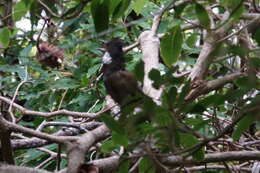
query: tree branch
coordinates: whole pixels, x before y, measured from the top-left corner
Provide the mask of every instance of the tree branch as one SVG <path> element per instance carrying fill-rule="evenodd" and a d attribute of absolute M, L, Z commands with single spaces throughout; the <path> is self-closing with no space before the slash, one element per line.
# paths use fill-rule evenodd
<path fill-rule="evenodd" d="M 87 133 L 81 137 L 76 141 L 68 144 L 68 159 L 69 157 L 67 173 L 77 173 L 78 170 L 82 163 L 83 164 L 85 160 L 85 154 L 94 143 L 105 138 L 109 135 L 110 130 L 105 126 L 107 125 L 101 125 L 101 126 L 92 131 Z"/>
<path fill-rule="evenodd" d="M 206 94 L 210 92 L 211 91 L 216 90 L 222 87 L 226 84 L 232 82 L 236 79 L 245 75 L 244 73 L 238 72 L 236 73 L 230 74 L 215 80 L 208 81 L 205 83 L 200 83 L 199 86 L 192 90 L 190 92 L 186 97 L 185 100 L 188 102 L 192 100 L 193 100 L 199 96 L 203 94 Z"/>
<path fill-rule="evenodd" d="M 30 135 L 47 140 L 58 143 L 65 143 L 69 141 L 67 140 L 75 140 L 75 137 L 59 137 L 55 136 L 40 132 L 24 127 L 21 126 L 13 123 L 6 120 L 2 117 L 0 117 L 0 120 L 2 124 L 3 124 L 9 129 L 13 131 L 17 131 Z"/>
<path fill-rule="evenodd" d="M 11 141 L 12 147 L 14 150 L 21 149 L 27 149 L 32 148 L 41 147 L 45 145 L 50 144 L 51 142 L 46 140 L 34 137 L 33 138 L 27 139 L 15 139 Z M 80 134 L 81 130 L 79 129 L 74 128 L 71 128 L 67 129 L 63 129 L 61 130 L 51 135 L 55 137 L 58 136 L 72 136 Z M 92 130 L 96 128 L 102 124 L 98 122 L 89 122 L 87 123 L 81 124 L 82 128 L 89 130 Z"/>
<path fill-rule="evenodd" d="M 190 156 L 191 157 L 186 158 L 182 156 L 172 156 L 160 158 L 160 161 L 164 164 L 165 164 L 169 166 L 174 166 L 193 165 L 205 164 L 207 163 L 233 161 L 243 161 L 256 160 L 260 160 L 260 151 L 233 151 L 229 152 L 225 152 L 215 153 L 205 154 L 205 159 L 201 161 L 197 161 Z"/>
<path fill-rule="evenodd" d="M 102 109 L 102 110 L 96 113 L 80 112 L 71 111 L 67 110 L 64 109 L 52 112 L 42 112 L 30 110 L 23 107 L 15 103 L 13 103 L 13 107 L 14 107 L 19 110 L 24 114 L 29 115 L 39 116 L 41 117 L 50 118 L 59 115 L 67 115 L 75 117 L 81 117 L 85 118 L 94 119 L 98 118 L 101 114 L 110 110 L 114 105 L 110 107 Z M 1 96 L 0 95 L 0 100 L 1 100 L 7 103 L 7 104 L 11 104 L 12 102 L 11 100 L 5 97 Z"/>

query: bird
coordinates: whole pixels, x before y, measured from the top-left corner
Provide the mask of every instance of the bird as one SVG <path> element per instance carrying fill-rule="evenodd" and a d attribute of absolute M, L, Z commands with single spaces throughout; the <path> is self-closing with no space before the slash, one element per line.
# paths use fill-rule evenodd
<path fill-rule="evenodd" d="M 59 67 L 60 67 L 64 59 L 64 55 L 63 50 L 56 46 L 46 42 L 42 42 L 42 43 L 37 44 L 37 54 L 36 56 L 39 61 L 43 66 L 47 66 L 52 68 Z"/>
<path fill-rule="evenodd" d="M 125 44 L 122 40 L 118 38 L 115 38 L 105 44 L 105 48 L 106 52 L 102 58 L 102 64 L 103 64 L 101 72 L 103 73 L 103 79 L 104 83 L 107 93 L 111 96 L 113 100 L 119 104 L 121 106 L 126 103 L 127 97 L 130 96 L 134 96 L 138 93 L 142 93 L 141 89 L 139 88 L 138 83 L 133 73 L 125 69 L 125 61 L 124 56 L 123 47 Z"/>

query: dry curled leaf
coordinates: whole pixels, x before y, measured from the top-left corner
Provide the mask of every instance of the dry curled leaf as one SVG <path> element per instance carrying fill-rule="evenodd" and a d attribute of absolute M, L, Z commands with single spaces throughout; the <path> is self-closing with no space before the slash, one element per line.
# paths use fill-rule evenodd
<path fill-rule="evenodd" d="M 61 66 L 62 63 L 64 58 L 63 50 L 59 48 L 58 47 L 48 43 L 44 42 L 42 43 L 40 43 L 38 47 L 37 58 L 42 65 L 52 67 L 52 68 Z"/>

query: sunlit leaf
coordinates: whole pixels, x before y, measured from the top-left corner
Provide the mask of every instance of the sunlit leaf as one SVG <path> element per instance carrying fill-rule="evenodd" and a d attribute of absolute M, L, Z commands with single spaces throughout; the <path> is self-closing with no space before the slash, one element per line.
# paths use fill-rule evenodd
<path fill-rule="evenodd" d="M 25 1 L 19 1 L 14 7 L 14 11 L 13 13 L 15 22 L 16 21 L 17 21 L 21 19 L 26 14 L 28 10 L 28 8 L 24 2 Z"/>
<path fill-rule="evenodd" d="M 120 163 L 119 168 L 120 169 L 116 172 L 119 173 L 124 173 L 128 172 L 129 168 L 130 165 L 129 160 L 124 160 L 124 161 Z"/>
<path fill-rule="evenodd" d="M 120 0 L 120 2 L 116 7 L 113 12 L 113 18 L 115 19 L 120 17 L 123 16 L 123 15 L 129 6 L 131 1 L 127 0 Z"/>
<path fill-rule="evenodd" d="M 120 134 L 116 132 L 112 132 L 112 139 L 116 145 L 117 144 L 125 147 L 128 145 L 128 140 L 127 136 L 121 133 L 122 134 Z"/>
<path fill-rule="evenodd" d="M 144 7 L 145 3 L 149 0 L 135 0 L 135 2 L 133 4 L 133 9 L 138 15 Z"/>
<path fill-rule="evenodd" d="M 16 70 L 18 70 L 18 74 L 19 78 L 23 81 L 23 80 L 27 80 L 28 78 L 28 74 L 27 67 L 22 67 L 21 65 L 21 67 Z"/>
<path fill-rule="evenodd" d="M 109 115 L 106 114 L 101 117 L 101 118 L 105 123 L 108 127 L 110 129 L 113 131 L 117 132 L 119 134 L 125 134 L 125 130 L 124 129 L 119 123 L 119 122 L 114 120 L 113 117 L 112 117 Z"/>
<path fill-rule="evenodd" d="M 195 8 L 196 14 L 201 24 L 206 28 L 210 28 L 210 19 L 208 14 L 206 10 L 201 4 L 197 3 L 196 2 Z"/>
<path fill-rule="evenodd" d="M 70 89 L 77 88 L 79 85 L 77 81 L 72 79 L 66 78 L 62 78 L 57 80 L 56 80 L 53 86 L 52 87 L 56 89 Z"/>
<path fill-rule="evenodd" d="M 148 157 L 143 157 L 139 165 L 139 169 L 140 173 L 153 173 L 155 172 L 154 168 L 153 163 Z"/>
<path fill-rule="evenodd" d="M 180 26 L 176 26 L 171 30 L 170 34 L 166 34 L 162 39 L 161 44 L 161 48 L 162 58 L 165 64 L 169 67 L 174 63 L 175 63 L 180 55 L 181 51 L 182 45 L 183 40 L 182 33 Z"/>
<path fill-rule="evenodd" d="M 103 142 L 101 148 L 102 151 L 105 152 L 110 152 L 117 148 L 118 145 L 117 144 L 113 144 L 115 143 L 111 140 L 110 140 Z"/>
<path fill-rule="evenodd" d="M 107 29 L 108 29 L 109 19 L 109 1 L 105 0 L 93 0 L 91 3 L 91 11 L 94 22 L 96 32 L 101 32 Z"/>
<path fill-rule="evenodd" d="M 2 28 L 0 30 L 0 47 L 2 44 L 3 47 L 7 47 L 9 45 L 10 39 L 10 32 L 8 28 L 6 27 Z"/>
<path fill-rule="evenodd" d="M 122 0 L 110 0 L 109 7 L 109 14 L 112 15 L 113 15 L 114 11 L 120 4 Z"/>
<path fill-rule="evenodd" d="M 239 139 L 244 131 L 247 130 L 252 123 L 253 121 L 253 115 L 247 115 L 241 120 L 240 120 L 232 135 L 232 138 L 235 140 L 239 140 Z"/>
<path fill-rule="evenodd" d="M 183 144 L 183 146 L 188 148 L 194 146 L 199 143 L 199 140 L 194 136 L 190 134 L 185 133 L 181 133 L 180 136 L 180 141 L 182 146 Z M 194 151 L 192 155 L 194 159 L 198 161 L 202 161 L 204 158 L 204 149 L 200 147 L 201 148 L 198 148 L 195 152 Z"/>

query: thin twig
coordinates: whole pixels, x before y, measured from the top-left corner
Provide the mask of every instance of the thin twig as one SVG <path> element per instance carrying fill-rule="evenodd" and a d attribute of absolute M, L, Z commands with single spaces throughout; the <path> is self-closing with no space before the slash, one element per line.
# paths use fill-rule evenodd
<path fill-rule="evenodd" d="M 245 29 L 250 25 L 256 21 L 260 19 L 260 17 L 258 17 L 254 19 L 249 22 L 244 26 L 237 31 L 229 35 L 227 35 L 227 36 L 216 41 L 216 44 L 220 43 L 234 36 L 235 35 L 239 34 L 239 33 Z"/>
<path fill-rule="evenodd" d="M 20 88 L 23 84 L 27 82 L 27 76 L 24 81 L 23 79 L 22 83 L 21 81 L 19 84 L 16 89 L 13 97 L 11 102 L 9 106 L 8 113 L 9 111 L 11 118 L 11 120 L 14 124 L 16 121 L 16 119 L 12 111 L 13 105 L 17 95 L 18 95 L 18 92 Z"/>
<path fill-rule="evenodd" d="M 12 106 L 19 110 L 24 114 L 38 116 L 42 117 L 49 118 L 59 115 L 67 115 L 75 117 L 80 117 L 94 119 L 98 118 L 100 115 L 108 111 L 114 107 L 117 105 L 115 105 L 111 106 L 103 109 L 95 113 L 80 112 L 72 111 L 71 111 L 64 109 L 58 111 L 48 112 L 43 112 L 31 110 L 27 109 L 22 106 L 19 105 L 15 103 L 14 102 Z M 11 100 L 5 97 L 1 96 L 0 95 L 0 100 L 1 100 L 7 103 L 7 104 L 11 104 L 12 102 Z"/>
<path fill-rule="evenodd" d="M 61 100 L 58 107 L 58 110 L 60 110 L 62 104 L 65 97 L 67 93 L 68 89 L 66 89 L 62 96 Z"/>
<path fill-rule="evenodd" d="M 96 100 L 96 102 L 91 106 L 87 112 L 88 113 L 90 113 L 95 106 L 97 105 L 100 100 L 98 100 L 100 99 Z"/>
<path fill-rule="evenodd" d="M 169 9 L 175 1 L 176 0 L 172 0 L 164 7 L 154 16 L 153 23 L 151 30 L 154 35 L 155 35 L 159 27 L 160 22 L 163 15 L 165 11 Z"/>
<path fill-rule="evenodd" d="M 55 17 L 60 18 L 61 16 L 52 11 L 47 5 L 40 0 L 37 0 L 39 4 L 43 6 L 51 15 Z"/>

